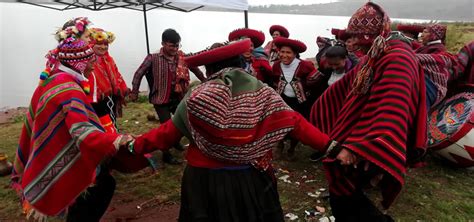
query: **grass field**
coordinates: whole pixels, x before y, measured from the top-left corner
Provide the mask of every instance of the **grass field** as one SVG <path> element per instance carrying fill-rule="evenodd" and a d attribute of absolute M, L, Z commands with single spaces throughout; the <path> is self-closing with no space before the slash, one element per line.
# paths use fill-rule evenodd
<path fill-rule="evenodd" d="M 407 179 L 407 185 L 389 213 L 399 221 L 467 221 L 474 220 L 474 171 L 470 171 L 449 167 L 441 161 L 428 156 L 428 167 L 416 169 L 410 169 Z M 310 197 L 307 192 L 315 193 L 322 188 L 327 188 L 321 164 L 313 164 L 307 158 L 311 152 L 310 148 L 299 146 L 296 160 L 290 161 L 283 157 L 275 159 L 275 168 L 278 169 L 277 178 L 288 174 L 290 183 L 279 180 L 280 197 L 285 213 L 291 212 L 303 219 L 305 210 L 310 210 L 317 206 L 325 207 L 329 213 L 327 199 Z M 179 202 L 180 188 L 180 178 L 183 170 L 183 166 L 166 166 L 166 168 L 152 174 L 149 170 L 130 175 L 126 175 L 115 172 L 114 174 L 117 180 L 117 188 L 116 195 L 124 194 L 127 198 L 119 201 L 125 202 L 139 200 L 145 201 L 151 199 L 162 202 Z M 142 133 L 156 126 L 157 122 L 147 120 L 147 114 L 153 114 L 151 105 L 144 103 L 131 103 L 125 110 L 126 115 L 119 121 L 124 132 Z M 0 221 L 22 218 L 16 194 L 8 186 L 8 177 L 2 177 L 0 181 Z M 18 134 L 21 128 L 21 122 L 0 125 L 0 138 L 2 150 L 6 149 L 8 156 L 13 156 L 17 144 Z M 178 152 L 174 152 L 178 157 L 183 155 Z"/>

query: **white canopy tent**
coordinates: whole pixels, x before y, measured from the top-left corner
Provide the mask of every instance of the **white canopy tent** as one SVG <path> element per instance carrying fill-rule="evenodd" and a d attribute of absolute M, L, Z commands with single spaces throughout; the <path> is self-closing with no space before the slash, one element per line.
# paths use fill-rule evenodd
<path fill-rule="evenodd" d="M 60 11 L 76 9 L 85 9 L 95 11 L 100 11 L 118 8 L 124 8 L 143 12 L 147 52 L 149 55 L 150 51 L 148 34 L 147 15 L 147 11 L 159 8 L 174 10 L 184 12 L 190 12 L 205 7 L 230 9 L 235 10 L 244 11 L 245 27 L 248 27 L 248 0 L 139 0 L 135 1 L 125 0 L 7 0 L 3 2 L 16 2 L 28 4 Z"/>

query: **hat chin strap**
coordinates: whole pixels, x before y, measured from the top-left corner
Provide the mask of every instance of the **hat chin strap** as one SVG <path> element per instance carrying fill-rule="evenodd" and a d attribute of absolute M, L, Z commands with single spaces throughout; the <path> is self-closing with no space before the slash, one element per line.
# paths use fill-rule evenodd
<path fill-rule="evenodd" d="M 80 81 L 84 81 L 88 79 L 84 77 L 84 75 L 60 63 L 58 67 L 58 69 L 69 74 L 73 76 Z"/>

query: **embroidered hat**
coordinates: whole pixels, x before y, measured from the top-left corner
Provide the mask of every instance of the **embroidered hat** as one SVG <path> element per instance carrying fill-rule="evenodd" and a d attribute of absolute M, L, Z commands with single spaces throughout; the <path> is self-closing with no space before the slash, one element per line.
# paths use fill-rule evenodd
<path fill-rule="evenodd" d="M 380 35 L 385 38 L 389 34 L 390 30 L 390 20 L 388 16 L 382 8 L 378 5 L 372 2 L 368 2 L 365 4 L 354 13 L 349 21 L 348 26 L 346 30 L 349 34 L 357 36 L 359 40 L 358 44 L 367 45 L 371 45 L 375 38 Z"/>
<path fill-rule="evenodd" d="M 426 27 L 426 28 L 430 34 L 430 41 L 442 40 L 444 43 L 446 36 L 447 26 L 440 24 L 433 24 Z"/>
<path fill-rule="evenodd" d="M 110 44 L 115 40 L 115 36 L 112 32 L 106 31 L 102 29 L 98 28 L 93 28 L 89 29 L 91 33 L 90 35 L 92 44 Z"/>
<path fill-rule="evenodd" d="M 280 37 L 277 38 L 273 40 L 273 42 L 276 46 L 279 49 L 284 46 L 288 46 L 288 47 L 292 48 L 295 53 L 301 53 L 305 51 L 306 51 L 307 47 L 304 43 L 298 40 L 291 39 Z"/>
<path fill-rule="evenodd" d="M 69 64 L 72 68 L 81 73 L 85 71 L 87 64 L 95 55 L 93 49 L 89 45 L 89 44 L 84 41 L 80 39 L 68 38 L 63 41 L 58 47 L 58 54 L 57 59 L 62 62 Z"/>
<path fill-rule="evenodd" d="M 231 41 L 237 40 L 243 38 L 250 38 L 254 46 L 254 48 L 258 48 L 259 47 L 263 44 L 265 40 L 265 36 L 263 32 L 252 29 L 244 28 L 240 28 L 242 29 L 237 29 L 229 33 L 228 40 Z"/>
<path fill-rule="evenodd" d="M 211 64 L 216 62 L 228 59 L 233 57 L 238 56 L 248 51 L 251 46 L 251 41 L 248 37 L 244 39 L 238 40 L 225 43 L 221 46 L 216 48 L 210 47 L 202 51 L 196 53 L 186 54 L 185 61 L 188 67 L 195 67 L 203 65 Z"/>
<path fill-rule="evenodd" d="M 287 29 L 284 27 L 280 25 L 272 25 L 269 30 L 271 36 L 276 31 L 278 31 L 282 37 L 288 38 L 289 37 L 289 33 Z"/>

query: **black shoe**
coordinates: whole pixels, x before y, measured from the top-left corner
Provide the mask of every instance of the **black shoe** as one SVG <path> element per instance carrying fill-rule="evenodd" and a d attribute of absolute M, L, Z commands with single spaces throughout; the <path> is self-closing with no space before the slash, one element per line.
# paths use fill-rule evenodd
<path fill-rule="evenodd" d="M 320 152 L 315 152 L 311 154 L 309 159 L 311 160 L 309 161 L 316 162 L 317 162 L 323 159 L 324 157 L 324 153 Z"/>

